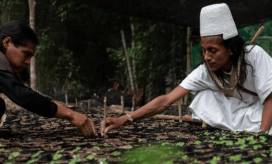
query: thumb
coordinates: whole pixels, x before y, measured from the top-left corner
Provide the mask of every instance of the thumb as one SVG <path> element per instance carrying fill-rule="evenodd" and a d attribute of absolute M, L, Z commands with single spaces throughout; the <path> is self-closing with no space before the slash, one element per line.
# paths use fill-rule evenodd
<path fill-rule="evenodd" d="M 105 133 L 109 132 L 110 130 L 114 129 L 114 125 L 112 125 L 108 126 L 105 130 Z"/>

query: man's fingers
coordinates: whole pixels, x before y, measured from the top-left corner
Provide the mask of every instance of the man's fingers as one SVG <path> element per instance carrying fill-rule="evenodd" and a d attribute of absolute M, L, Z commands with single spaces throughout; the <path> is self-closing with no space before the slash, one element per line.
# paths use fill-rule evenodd
<path fill-rule="evenodd" d="M 113 125 L 108 126 L 105 130 L 105 134 L 106 133 L 115 128 L 115 126 Z"/>
<path fill-rule="evenodd" d="M 89 120 L 91 124 L 91 129 L 90 129 L 93 133 L 93 135 L 98 136 L 97 132 L 95 128 L 94 123 L 90 118 Z"/>

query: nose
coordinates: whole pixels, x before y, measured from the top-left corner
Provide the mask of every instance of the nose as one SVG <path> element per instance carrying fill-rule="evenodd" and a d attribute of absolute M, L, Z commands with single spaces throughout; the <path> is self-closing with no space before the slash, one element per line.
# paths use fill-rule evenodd
<path fill-rule="evenodd" d="M 26 66 L 27 65 L 30 65 L 30 62 L 31 58 L 27 58 L 25 61 Z"/>
<path fill-rule="evenodd" d="M 204 51 L 206 52 L 203 52 L 203 56 L 205 61 L 210 61 L 211 60 L 211 56 L 208 51 Z"/>

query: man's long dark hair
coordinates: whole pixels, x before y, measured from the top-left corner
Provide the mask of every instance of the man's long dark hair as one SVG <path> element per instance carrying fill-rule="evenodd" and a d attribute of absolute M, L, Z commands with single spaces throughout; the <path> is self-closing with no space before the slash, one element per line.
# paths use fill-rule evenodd
<path fill-rule="evenodd" d="M 7 37 L 11 37 L 13 43 L 16 47 L 21 46 L 25 46 L 28 40 L 32 41 L 32 42 L 37 45 L 38 44 L 38 40 L 36 35 L 34 31 L 30 28 L 30 26 L 23 22 L 18 20 L 13 20 L 3 25 L 0 29 L 0 42 L 1 40 L 0 46 L 0 50 L 3 54 L 4 52 L 2 41 Z"/>

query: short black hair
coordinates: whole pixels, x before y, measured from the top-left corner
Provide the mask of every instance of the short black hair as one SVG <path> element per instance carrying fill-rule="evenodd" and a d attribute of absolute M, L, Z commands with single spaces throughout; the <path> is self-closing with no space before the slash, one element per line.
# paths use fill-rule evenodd
<path fill-rule="evenodd" d="M 16 47 L 19 46 L 25 46 L 28 40 L 32 41 L 32 42 L 37 45 L 38 43 L 38 39 L 35 33 L 31 28 L 29 25 L 22 21 L 17 20 L 13 20 L 3 25 L 0 29 L 0 38 L 1 42 L 0 47 L 0 51 L 4 52 L 3 49 L 2 41 L 7 37 L 11 37 L 12 41 Z"/>

